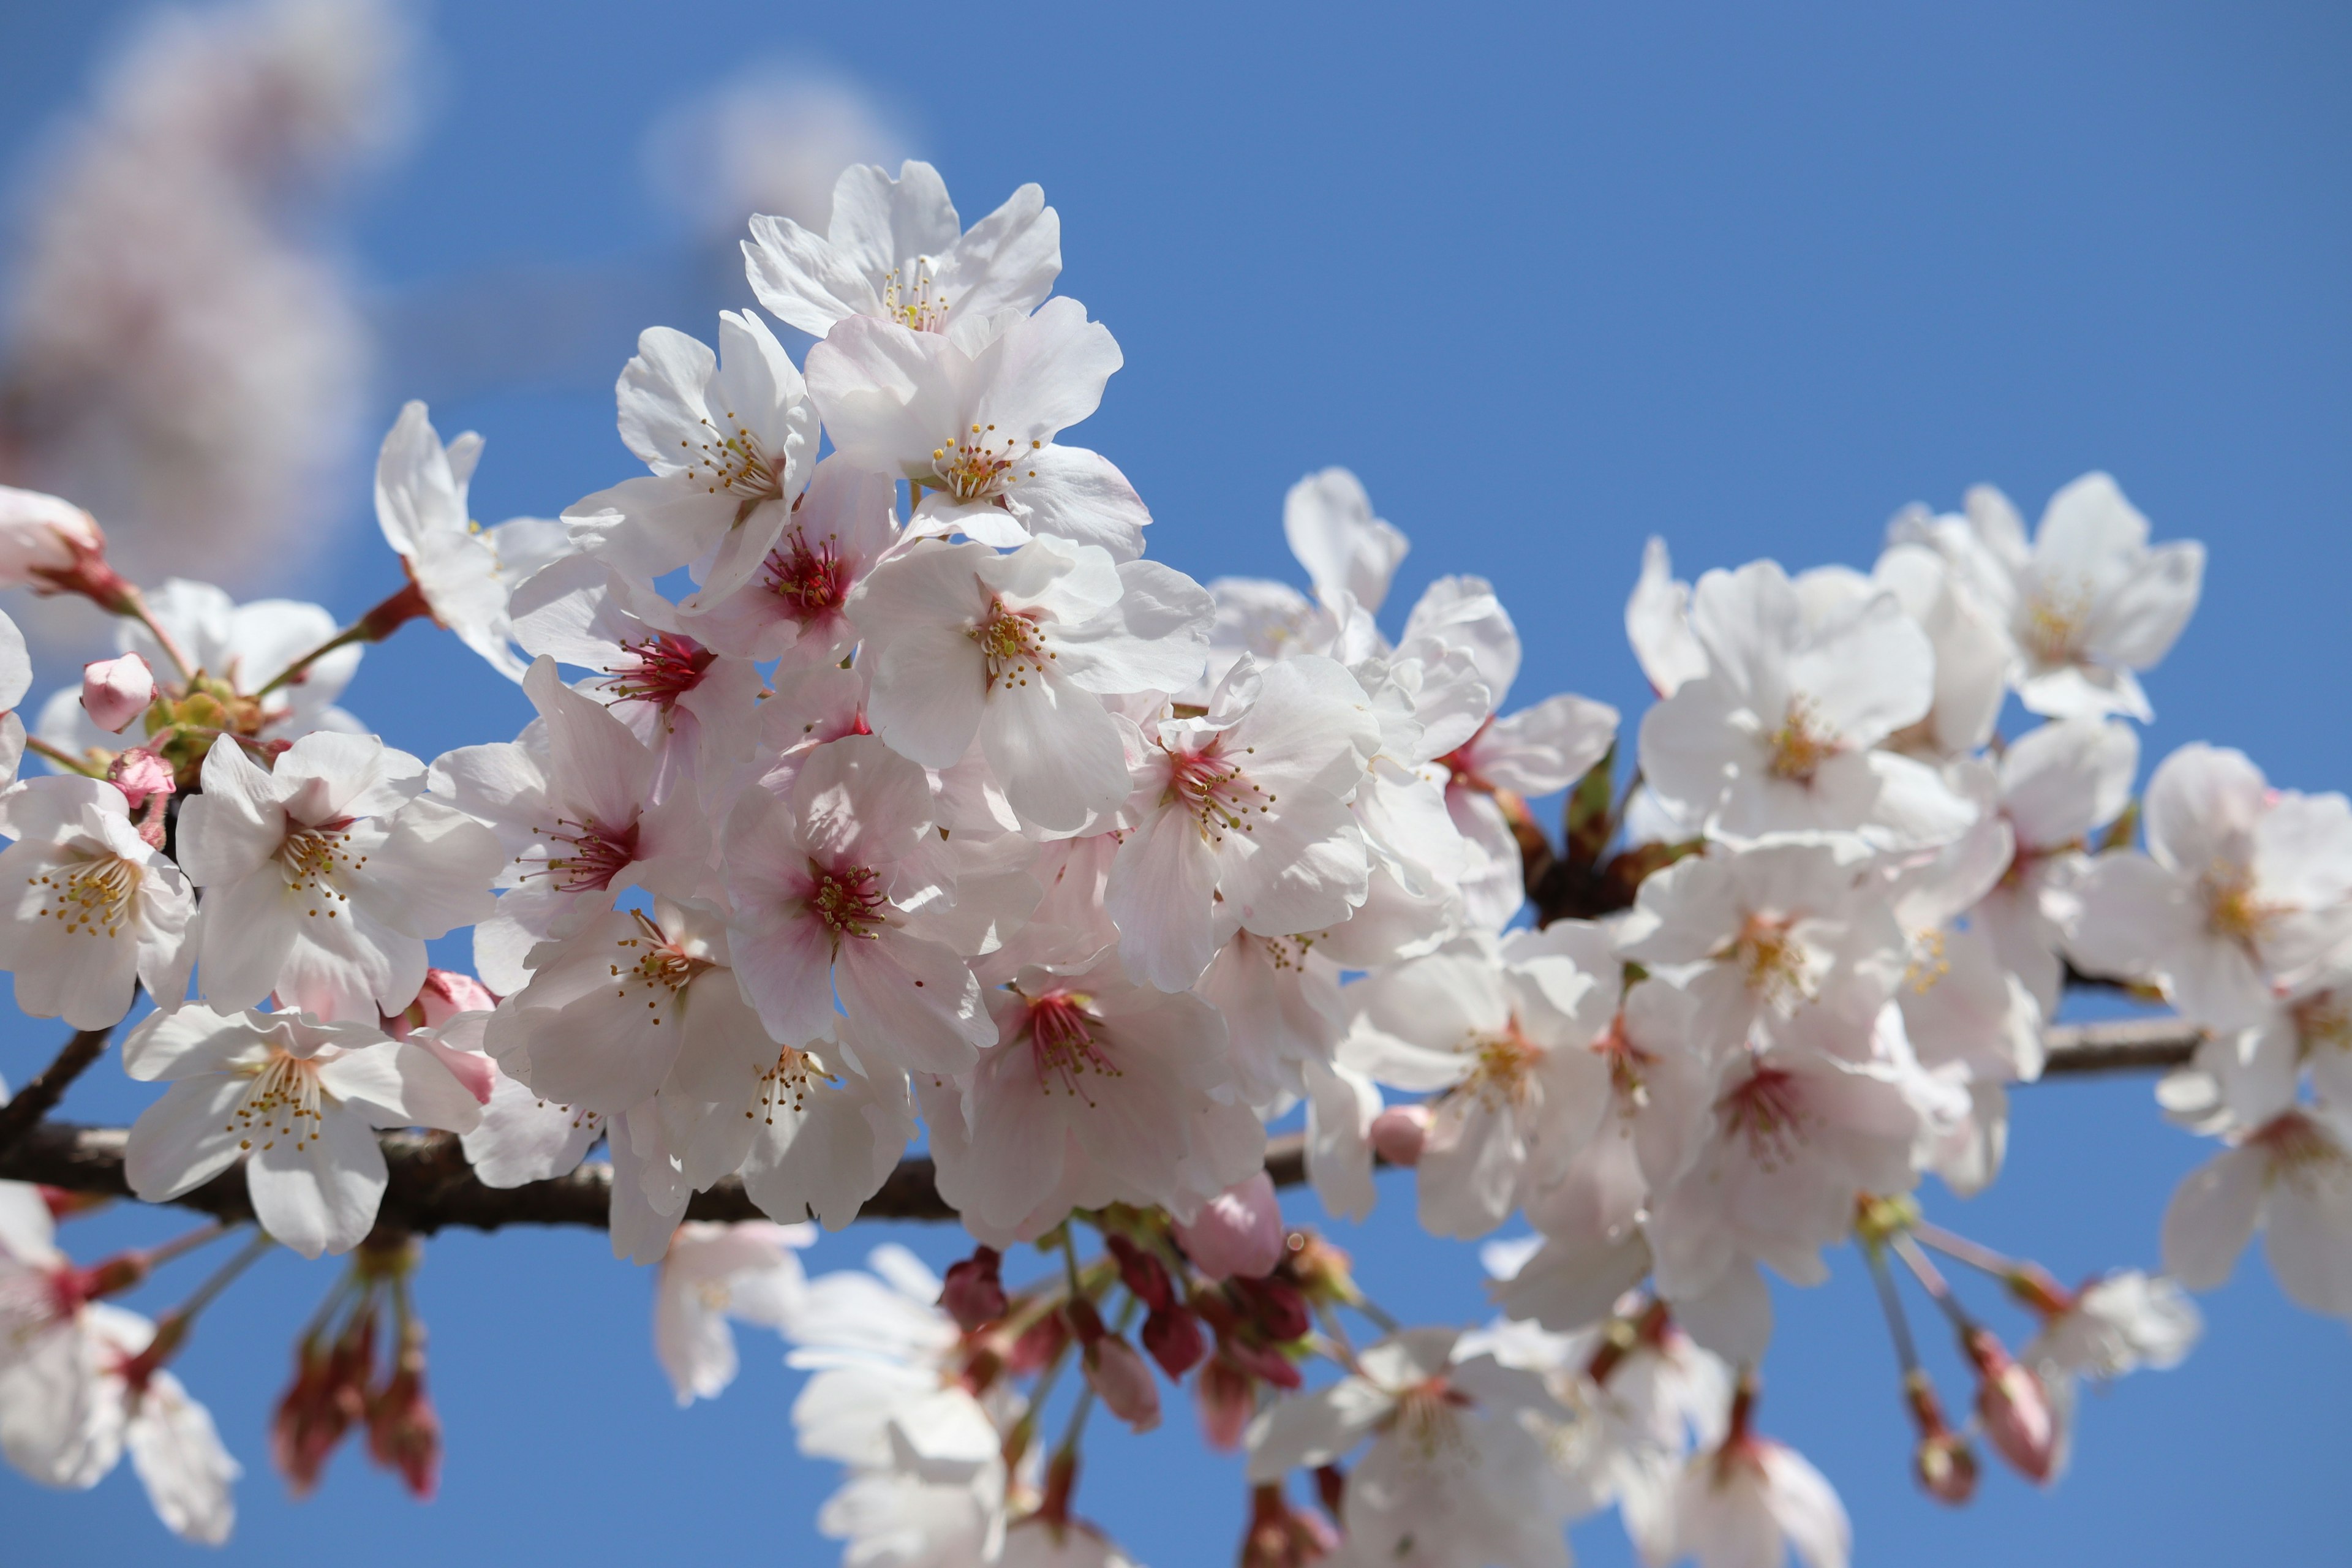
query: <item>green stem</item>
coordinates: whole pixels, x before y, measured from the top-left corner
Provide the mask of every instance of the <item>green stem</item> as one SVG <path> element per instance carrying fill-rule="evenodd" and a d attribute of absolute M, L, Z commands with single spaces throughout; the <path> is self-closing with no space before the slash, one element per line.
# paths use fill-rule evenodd
<path fill-rule="evenodd" d="M 24 742 L 26 749 L 79 775 L 92 778 L 104 778 L 104 772 L 37 735 L 28 733 Z"/>

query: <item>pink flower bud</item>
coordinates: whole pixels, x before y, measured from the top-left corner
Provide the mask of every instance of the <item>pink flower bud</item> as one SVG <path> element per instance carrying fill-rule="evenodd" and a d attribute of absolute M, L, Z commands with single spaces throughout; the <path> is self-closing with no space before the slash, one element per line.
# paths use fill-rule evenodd
<path fill-rule="evenodd" d="M 144 712 L 154 699 L 156 688 L 152 674 L 143 658 L 136 653 L 126 653 L 114 659 L 86 663 L 80 702 L 94 722 L 110 733 L 120 733 Z"/>
<path fill-rule="evenodd" d="M 1160 1408 L 1156 1381 L 1147 1362 L 1121 1337 L 1106 1334 L 1085 1348 L 1083 1363 L 1086 1379 L 1106 1408 L 1139 1433 L 1147 1432 L 1160 1425 Z"/>
<path fill-rule="evenodd" d="M 1255 1322 L 1267 1342 L 1278 1343 L 1297 1340 L 1311 1331 L 1309 1306 L 1297 1288 L 1281 1279 L 1254 1279 L 1244 1278 L 1229 1281 L 1226 1290 L 1248 1319 Z"/>
<path fill-rule="evenodd" d="M 1185 1308 L 1178 1307 L 1167 1310 L 1153 1310 L 1148 1314 L 1140 1336 L 1144 1346 L 1171 1381 L 1180 1381 L 1206 1353 L 1206 1342 L 1197 1317 Z"/>
<path fill-rule="evenodd" d="M 423 1326 L 411 1321 L 393 1376 L 376 1394 L 367 1414 L 370 1456 L 379 1466 L 398 1471 L 411 1495 L 428 1502 L 436 1493 L 442 1454 L 442 1428 L 425 1384 L 425 1364 Z"/>
<path fill-rule="evenodd" d="M 1261 1170 L 1203 1205 L 1192 1221 L 1175 1224 L 1175 1237 L 1196 1267 L 1209 1279 L 1261 1278 L 1272 1272 L 1285 1255 L 1286 1231 L 1270 1175 Z"/>
<path fill-rule="evenodd" d="M 982 1246 L 970 1258 L 957 1262 L 947 1270 L 940 1304 L 967 1334 L 1003 1318 L 1010 1305 L 999 1275 L 1001 1255 L 995 1248 Z"/>
<path fill-rule="evenodd" d="M 0 587 L 32 585 L 49 588 L 72 573 L 79 558 L 102 552 L 105 542 L 90 514 L 53 495 L 0 486 Z"/>
<path fill-rule="evenodd" d="M 1255 1383 L 1249 1373 L 1220 1354 L 1203 1364 L 1194 1383 L 1195 1402 L 1205 1441 L 1213 1448 L 1229 1451 L 1238 1447 L 1255 1410 Z"/>
<path fill-rule="evenodd" d="M 1060 1312 L 1048 1312 L 1037 1320 L 1016 1339 L 1005 1359 L 1005 1370 L 1015 1376 L 1028 1376 L 1038 1373 L 1059 1354 L 1069 1338 L 1068 1325 Z"/>
<path fill-rule="evenodd" d="M 1411 1167 L 1417 1164 L 1424 1146 L 1431 1116 L 1426 1108 L 1417 1104 L 1389 1108 L 1374 1118 L 1369 1131 L 1370 1144 L 1377 1156 L 1393 1166 Z"/>
<path fill-rule="evenodd" d="M 1957 1508 L 1969 1501 L 1976 1488 L 1979 1470 L 1974 1451 L 1964 1437 L 1948 1430 L 1920 1438 L 1914 1454 L 1915 1475 L 1923 1489 L 1940 1501 Z"/>
<path fill-rule="evenodd" d="M 1983 1433 L 1998 1453 L 2014 1468 L 2034 1482 L 2045 1485 L 2052 1477 L 2057 1447 L 2057 1429 L 2045 1389 L 2032 1373 L 2017 1363 L 1991 1332 L 1979 1328 L 1966 1335 L 1965 1350 L 1980 1374 L 1975 1407 Z"/>
<path fill-rule="evenodd" d="M 1151 1311 L 1164 1311 L 1175 1304 L 1174 1289 L 1165 1267 L 1159 1258 L 1122 1236 L 1112 1234 L 1105 1239 L 1118 1266 L 1123 1285 Z"/>
<path fill-rule="evenodd" d="M 414 1005 L 421 1009 L 424 1026 L 436 1029 L 461 1012 L 493 1010 L 500 1000 L 476 978 L 459 972 L 429 968 Z"/>
<path fill-rule="evenodd" d="M 120 789 L 134 812 L 148 805 L 151 798 L 160 795 L 167 799 L 177 789 L 173 766 L 160 755 L 142 747 L 121 752 L 109 767 L 107 777 Z"/>

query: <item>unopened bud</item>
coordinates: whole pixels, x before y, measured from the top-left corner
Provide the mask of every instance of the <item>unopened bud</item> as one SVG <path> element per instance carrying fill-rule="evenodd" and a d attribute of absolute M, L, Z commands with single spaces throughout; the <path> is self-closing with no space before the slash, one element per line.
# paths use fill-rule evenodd
<path fill-rule="evenodd" d="M 1069 1338 L 1068 1327 L 1061 1313 L 1049 1311 L 1041 1316 L 1016 1338 L 1006 1358 L 1006 1370 L 1014 1376 L 1029 1376 L 1040 1372 L 1060 1353 Z"/>
<path fill-rule="evenodd" d="M 142 714 L 153 700 L 156 689 L 154 679 L 145 660 L 134 651 L 110 660 L 94 661 L 85 665 L 80 702 L 93 721 L 110 733 L 120 733 Z"/>
<path fill-rule="evenodd" d="M 425 1386 L 425 1331 L 422 1323 L 409 1321 L 393 1375 L 372 1402 L 368 1413 L 369 1447 L 372 1458 L 380 1466 L 395 1470 L 413 1497 L 428 1502 L 436 1495 L 442 1456 L 442 1428 Z"/>
<path fill-rule="evenodd" d="M 1255 1382 L 1250 1373 L 1221 1353 L 1203 1363 L 1193 1384 L 1195 1405 L 1206 1443 L 1214 1449 L 1228 1451 L 1237 1448 L 1255 1411 Z"/>
<path fill-rule="evenodd" d="M 1140 1336 L 1144 1346 L 1171 1381 L 1180 1381 L 1206 1354 L 1206 1341 L 1196 1315 L 1181 1306 L 1166 1310 L 1153 1310 L 1148 1314 Z"/>
<path fill-rule="evenodd" d="M 1394 1166 L 1411 1167 L 1418 1163 L 1425 1144 L 1432 1115 L 1425 1107 L 1418 1104 L 1387 1108 L 1373 1119 L 1368 1133 L 1371 1146 L 1377 1157 Z"/>
<path fill-rule="evenodd" d="M 1963 1436 L 1948 1430 L 1920 1438 L 1914 1452 L 1914 1471 L 1922 1489 L 1941 1502 L 1956 1507 L 1966 1504 L 1974 1495 L 1979 1470 L 1973 1449 Z"/>
<path fill-rule="evenodd" d="M 1106 1238 L 1108 1247 L 1118 1265 L 1121 1279 L 1127 1289 L 1153 1312 L 1164 1311 L 1175 1304 L 1174 1289 L 1166 1268 L 1158 1257 L 1122 1236 L 1112 1234 Z"/>
<path fill-rule="evenodd" d="M 1122 1338 L 1106 1333 L 1087 1346 L 1083 1353 L 1084 1376 L 1106 1408 L 1139 1434 L 1155 1428 L 1161 1419 L 1158 1386 L 1147 1362 Z"/>
<path fill-rule="evenodd" d="M 1226 1290 L 1270 1342 L 1287 1342 L 1303 1337 L 1310 1331 L 1311 1319 L 1307 1301 L 1297 1288 L 1281 1279 L 1234 1279 L 1227 1282 Z"/>
<path fill-rule="evenodd" d="M 144 747 L 121 752 L 109 767 L 106 778 L 121 791 L 134 812 L 149 805 L 155 795 L 168 798 L 176 789 L 174 771 L 170 762 Z"/>
<path fill-rule="evenodd" d="M 1205 1204 L 1191 1222 L 1178 1222 L 1174 1227 L 1177 1240 L 1199 1270 L 1209 1279 L 1261 1278 L 1272 1272 L 1285 1256 L 1285 1227 L 1270 1175 L 1262 1170 Z"/>
<path fill-rule="evenodd" d="M 2056 1425 L 2045 1389 L 2032 1373 L 2017 1363 L 1993 1334 L 1977 1328 L 1964 1335 L 1964 1348 L 1979 1374 L 1975 1409 L 1988 1441 L 2016 1469 L 2037 1483 L 2047 1484 L 2054 1468 L 2057 1445 Z"/>
<path fill-rule="evenodd" d="M 105 540 L 90 514 L 55 495 L 0 486 L 0 587 L 32 586 L 42 592 L 82 591 L 85 568 L 93 559 L 102 566 Z"/>
<path fill-rule="evenodd" d="M 982 1245 L 971 1257 L 951 1265 L 946 1273 L 940 1304 L 967 1334 L 1003 1319 L 1010 1306 L 999 1275 L 1002 1258 L 997 1249 Z"/>
<path fill-rule="evenodd" d="M 1329 1555 L 1339 1545 L 1338 1536 L 1328 1522 L 1310 1512 L 1296 1511 L 1290 1507 L 1279 1484 L 1265 1484 L 1253 1488 L 1250 1518 L 1239 1560 L 1242 1568 L 1301 1568 Z"/>

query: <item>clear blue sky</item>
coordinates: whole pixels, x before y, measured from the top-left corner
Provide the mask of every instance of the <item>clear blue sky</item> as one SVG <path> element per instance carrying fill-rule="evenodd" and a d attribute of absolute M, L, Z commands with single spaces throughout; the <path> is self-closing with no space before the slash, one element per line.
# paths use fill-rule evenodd
<path fill-rule="evenodd" d="M 1438 573 L 1474 571 L 1501 583 L 1529 649 L 1517 700 L 1570 688 L 1638 711 L 1643 693 L 1618 619 L 1646 533 L 1664 533 L 1685 570 L 1755 558 L 1868 564 L 1889 511 L 1994 480 L 2028 510 L 2084 469 L 2110 468 L 2165 536 L 2201 537 L 2212 551 L 2203 608 L 2150 687 L 2149 760 L 2192 738 L 2245 747 L 2284 784 L 2352 784 L 2344 592 L 2352 569 L 2352 15 L 2323 5 L 1277 7 L 793 7 L 711 0 L 685 9 L 473 0 L 436 18 L 441 87 L 425 140 L 364 201 L 358 261 L 394 297 L 493 265 L 591 262 L 638 279 L 641 316 L 708 333 L 717 295 L 642 186 L 635 145 L 649 117 L 760 52 L 810 54 L 908 97 L 967 217 L 1034 179 L 1065 216 L 1065 289 L 1117 332 L 1129 360 L 1083 437 L 1118 461 L 1154 509 L 1153 553 L 1195 574 L 1290 574 L 1276 522 L 1283 488 L 1312 467 L 1348 464 L 1412 540 L 1394 614 Z M 436 1243 L 421 1282 L 449 1453 L 443 1499 L 418 1509 L 347 1451 L 314 1500 L 291 1506 L 266 1464 L 266 1414 L 331 1268 L 272 1258 L 209 1318 L 184 1368 L 248 1469 L 231 1563 L 367 1565 L 487 1561 L 827 1561 L 811 1519 L 834 1474 L 793 1457 L 773 1341 L 747 1342 L 745 1375 L 718 1405 L 677 1412 L 648 1353 L 648 1279 L 607 1258 L 601 1236 L 521 1232 Z M 2352 1525 L 2341 1477 L 2352 1353 L 2344 1328 L 2288 1307 L 2256 1259 L 2205 1303 L 2211 1332 L 2187 1366 L 2088 1400 L 2074 1473 L 2047 1496 L 1999 1473 L 1956 1515 L 1913 1492 L 1887 1347 L 1852 1255 L 1822 1289 L 1782 1292 L 1763 1425 L 1800 1445 L 1841 1488 L 1865 1563 L 2327 1562 Z M 2162 1204 L 2210 1147 L 2160 1124 L 2144 1079 L 2021 1090 L 2009 1173 L 1973 1204 L 1932 1197 L 1937 1216 L 2074 1277 L 2112 1263 L 2154 1267 Z M 630 334 L 582 347 L 595 373 L 436 405 L 439 426 L 487 434 L 477 514 L 546 513 L 627 473 L 607 390 Z M 1155 1437 L 1103 1443 L 1080 1501 L 1159 1568 L 1231 1560 L 1243 1507 L 1238 1466 L 1207 1457 L 1181 1420 Z M 395 744 L 424 753 L 511 733 L 523 705 L 453 643 L 414 629 L 371 655 L 349 700 Z M 72 94 L 129 7 L 0 5 L 0 157 L 11 158 Z M 92 1497 L 58 1497 L 0 1478 L 8 1561 L 143 1565 L 177 1557 L 124 1469 Z M 1342 1232 L 1372 1290 L 1401 1316 L 1463 1320 L 1480 1312 L 1470 1251 L 1412 1231 L 1408 1188 L 1391 1184 L 1370 1225 Z M 275 586 L 356 612 L 393 581 L 354 474 L 342 509 L 353 542 L 330 571 Z M 816 1267 L 847 1267 L 887 1235 L 944 1261 L 945 1233 L 863 1227 L 819 1245 Z M 68 1106 L 84 1120 L 126 1118 L 147 1098 L 104 1065 Z M 26 1077 L 57 1031 L 9 1022 L 0 1071 Z M 1629 1560 L 1613 1520 L 1576 1532 L 1587 1563 Z M 131 1216 L 86 1226 L 92 1240 L 169 1230 Z"/>

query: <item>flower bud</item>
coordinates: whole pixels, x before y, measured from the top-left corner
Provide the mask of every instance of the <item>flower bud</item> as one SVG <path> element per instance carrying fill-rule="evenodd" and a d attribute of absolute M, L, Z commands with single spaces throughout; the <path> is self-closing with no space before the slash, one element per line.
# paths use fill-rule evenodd
<path fill-rule="evenodd" d="M 423 1026 L 436 1029 L 462 1012 L 495 1010 L 500 999 L 476 978 L 462 972 L 429 968 L 412 1007 L 420 1011 Z"/>
<path fill-rule="evenodd" d="M 1156 1428 L 1161 1417 L 1158 1386 L 1148 1363 L 1122 1337 L 1106 1334 L 1087 1345 L 1083 1353 L 1084 1376 L 1106 1408 L 1139 1434 Z"/>
<path fill-rule="evenodd" d="M 1006 1358 L 1006 1371 L 1015 1376 L 1028 1376 L 1038 1373 L 1059 1354 L 1069 1337 L 1068 1327 L 1061 1313 L 1049 1311 L 1041 1316 L 1016 1338 Z"/>
<path fill-rule="evenodd" d="M 1963 1436 L 1948 1430 L 1921 1436 L 1914 1451 L 1914 1475 L 1924 1490 L 1940 1501 L 1955 1507 L 1966 1504 L 1974 1493 L 1979 1470 L 1973 1449 Z"/>
<path fill-rule="evenodd" d="M 120 733 L 144 712 L 155 698 L 155 680 L 145 660 L 136 653 L 126 653 L 113 659 L 85 664 L 80 702 L 94 722 L 110 733 Z"/>
<path fill-rule="evenodd" d="M 1140 1336 L 1144 1346 L 1171 1381 L 1180 1381 L 1206 1354 L 1206 1342 L 1196 1315 L 1181 1306 L 1166 1310 L 1154 1309 L 1148 1314 Z"/>
<path fill-rule="evenodd" d="M 1265 1484 L 1253 1488 L 1251 1515 L 1240 1557 L 1241 1568 L 1301 1568 L 1329 1555 L 1339 1545 L 1338 1536 L 1328 1522 L 1310 1511 L 1303 1512 L 1291 1509 L 1279 1484 Z"/>
<path fill-rule="evenodd" d="M 121 752 L 109 766 L 107 777 L 122 794 L 134 812 L 147 805 L 158 795 L 167 799 L 176 789 L 174 771 L 168 760 L 142 747 Z"/>
<path fill-rule="evenodd" d="M 2014 1468 L 2036 1483 L 2046 1484 L 2052 1477 L 2056 1457 L 2057 1429 L 2045 1389 L 2032 1373 L 2016 1363 L 1996 1337 L 1984 1329 L 1974 1329 L 1964 1336 L 1964 1349 L 1980 1374 L 1975 1407 L 1981 1428 L 1997 1452 Z"/>
<path fill-rule="evenodd" d="M 994 1248 L 982 1245 L 971 1257 L 953 1264 L 946 1273 L 940 1304 L 968 1334 L 1003 1318 L 1010 1305 L 999 1275 L 1001 1254 Z"/>
<path fill-rule="evenodd" d="M 1204 1205 L 1192 1221 L 1175 1223 L 1175 1237 L 1195 1266 L 1209 1279 L 1261 1278 L 1272 1272 L 1284 1258 L 1286 1231 L 1270 1175 L 1263 1169 Z"/>
<path fill-rule="evenodd" d="M 1118 1264 L 1122 1284 L 1152 1312 L 1165 1311 L 1176 1303 L 1173 1287 L 1166 1268 L 1159 1258 L 1118 1234 L 1108 1235 L 1106 1245 Z"/>
<path fill-rule="evenodd" d="M 1246 1316 L 1257 1325 L 1265 1340 L 1274 1342 L 1286 1342 L 1301 1338 L 1310 1331 L 1311 1321 L 1307 1302 L 1297 1289 L 1282 1279 L 1255 1279 L 1244 1278 L 1228 1280 L 1226 1289 Z"/>
<path fill-rule="evenodd" d="M 1371 1146 L 1377 1157 L 1394 1166 L 1410 1167 L 1417 1164 L 1424 1146 L 1432 1115 L 1425 1107 L 1417 1104 L 1388 1108 L 1373 1118 L 1368 1133 Z"/>
<path fill-rule="evenodd" d="M 1213 1448 L 1229 1452 L 1238 1447 L 1255 1410 L 1255 1381 L 1248 1373 L 1221 1353 L 1203 1363 L 1193 1384 L 1195 1405 L 1206 1443 Z"/>
<path fill-rule="evenodd" d="M 280 1399 L 273 1415 L 270 1438 L 271 1459 L 299 1500 L 314 1490 L 328 1461 L 349 1430 L 366 1415 L 373 1353 L 374 1321 L 371 1313 L 359 1313 L 330 1348 L 314 1336 L 306 1337 L 297 1347 L 295 1378 Z"/>
<path fill-rule="evenodd" d="M 441 1426 L 426 1389 L 424 1326 L 413 1321 L 407 1325 L 394 1373 L 371 1404 L 368 1415 L 370 1457 L 380 1466 L 398 1471 L 409 1493 L 420 1500 L 430 1501 L 436 1492 L 442 1453 Z"/>
<path fill-rule="evenodd" d="M 60 498 L 38 492 L 0 486 L 0 587 L 33 586 L 56 591 L 61 580 L 71 576 L 81 560 L 102 553 L 105 541 L 91 515 Z"/>

